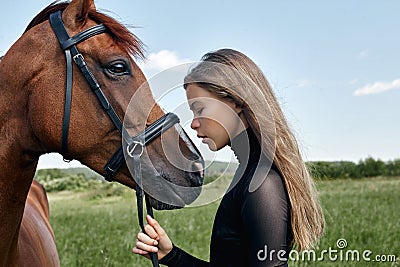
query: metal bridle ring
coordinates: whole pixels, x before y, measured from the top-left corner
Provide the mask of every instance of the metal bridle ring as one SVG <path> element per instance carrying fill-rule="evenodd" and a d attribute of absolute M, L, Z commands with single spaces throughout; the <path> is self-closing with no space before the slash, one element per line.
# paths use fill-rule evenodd
<path fill-rule="evenodd" d="M 143 153 L 144 151 L 144 144 L 142 142 L 134 140 L 132 144 L 128 144 L 127 147 L 127 153 L 132 159 L 135 155 L 136 156 L 140 157 Z M 140 153 L 134 153 L 138 145 L 140 145 Z M 130 147 L 132 145 L 133 143 L 133 146 L 131 150 Z"/>

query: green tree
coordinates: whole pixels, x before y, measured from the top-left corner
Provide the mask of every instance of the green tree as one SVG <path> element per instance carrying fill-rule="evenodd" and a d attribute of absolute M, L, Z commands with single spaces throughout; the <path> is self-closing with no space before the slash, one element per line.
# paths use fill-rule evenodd
<path fill-rule="evenodd" d="M 374 177 L 383 175 L 385 170 L 385 163 L 381 160 L 376 160 L 371 157 L 369 157 L 364 160 L 361 160 L 358 165 L 359 165 L 360 170 L 363 177 Z"/>

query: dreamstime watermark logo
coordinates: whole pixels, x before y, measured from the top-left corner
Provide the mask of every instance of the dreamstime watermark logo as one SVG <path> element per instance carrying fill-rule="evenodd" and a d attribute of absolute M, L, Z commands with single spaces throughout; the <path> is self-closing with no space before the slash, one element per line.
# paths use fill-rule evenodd
<path fill-rule="evenodd" d="M 293 261 L 309 261 L 318 262 L 322 261 L 343 262 L 397 262 L 396 255 L 390 254 L 378 254 L 374 255 L 372 251 L 368 249 L 363 250 L 353 249 L 347 249 L 348 244 L 346 239 L 341 238 L 336 241 L 335 247 L 328 247 L 328 249 L 324 249 L 319 251 L 311 250 L 306 250 L 302 251 L 292 250 L 288 253 L 284 250 L 268 250 L 268 246 L 266 245 L 261 249 L 257 252 L 257 256 L 258 260 L 263 261 L 271 261 L 275 260 L 286 261 L 290 260 Z"/>

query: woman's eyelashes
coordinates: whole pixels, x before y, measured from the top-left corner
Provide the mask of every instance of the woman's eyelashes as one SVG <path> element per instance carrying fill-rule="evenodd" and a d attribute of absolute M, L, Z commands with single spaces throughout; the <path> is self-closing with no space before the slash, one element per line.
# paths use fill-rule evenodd
<path fill-rule="evenodd" d="M 203 113 L 204 107 L 197 107 L 192 109 L 191 107 L 191 111 L 192 111 L 194 116 L 196 117 L 201 115 Z"/>
<path fill-rule="evenodd" d="M 202 113 L 204 109 L 205 108 L 199 108 L 195 111 L 195 115 L 198 116 L 200 116 Z"/>

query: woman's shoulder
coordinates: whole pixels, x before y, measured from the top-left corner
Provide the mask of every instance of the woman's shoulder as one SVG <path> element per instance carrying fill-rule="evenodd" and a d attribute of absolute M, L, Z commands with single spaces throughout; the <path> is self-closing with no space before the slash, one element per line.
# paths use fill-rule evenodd
<path fill-rule="evenodd" d="M 276 187 L 280 187 L 284 184 L 283 177 L 278 169 L 275 164 L 266 162 L 260 162 L 256 165 L 255 165 L 248 180 L 247 186 L 246 186 L 249 193 L 252 193 L 260 189 L 265 190 L 272 189 Z"/>
<path fill-rule="evenodd" d="M 250 197 L 253 199 L 256 198 L 263 197 L 266 195 L 273 195 L 277 193 L 281 195 L 282 197 L 286 197 L 286 188 L 283 177 L 276 165 L 270 162 L 264 161 L 257 162 L 252 162 L 251 165 L 246 167 L 246 171 L 242 174 L 240 179 L 233 188 L 233 194 L 235 199 L 240 203 L 244 203 L 244 201 Z"/>
<path fill-rule="evenodd" d="M 275 210 L 281 208 L 282 212 L 286 213 L 290 206 L 290 201 L 287 192 L 285 183 L 283 177 L 277 168 L 273 164 L 272 166 L 260 165 L 256 171 L 254 172 L 253 176 L 246 189 L 242 191 L 242 212 L 247 209 L 252 209 L 254 208 L 268 210 Z"/>

